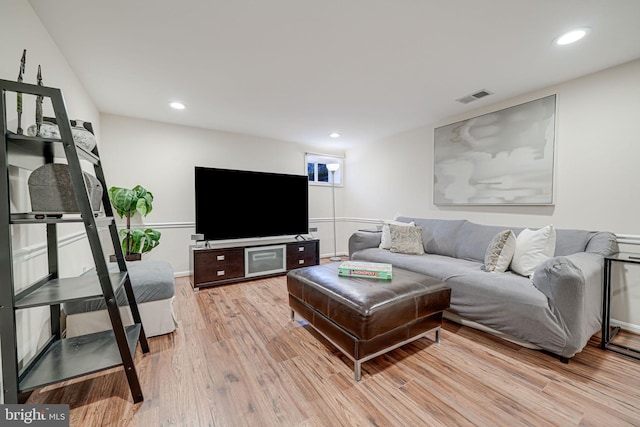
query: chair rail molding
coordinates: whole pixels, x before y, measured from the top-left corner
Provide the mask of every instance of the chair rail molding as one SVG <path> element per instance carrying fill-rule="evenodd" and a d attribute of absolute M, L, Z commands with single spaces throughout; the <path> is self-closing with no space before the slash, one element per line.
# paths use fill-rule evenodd
<path fill-rule="evenodd" d="M 623 244 L 636 245 L 640 245 L 640 235 L 624 234 L 616 234 L 617 239 L 618 243 Z"/>
<path fill-rule="evenodd" d="M 195 221 L 184 221 L 182 222 L 168 222 L 146 223 L 139 225 L 158 229 L 170 229 L 193 228 L 195 227 Z M 358 223 L 381 224 L 386 220 L 381 218 L 349 217 L 336 217 L 336 222 L 347 223 Z M 630 234 L 616 234 L 617 241 L 621 244 L 636 245 L 640 245 L 640 235 Z M 309 223 L 328 223 L 333 222 L 333 217 L 314 217 L 309 219 Z M 71 235 L 64 238 L 68 238 L 75 235 Z"/>
<path fill-rule="evenodd" d="M 190 222 L 166 222 L 150 223 L 132 224 L 132 226 L 138 226 L 136 225 L 157 229 L 167 229 L 190 228 L 194 228 L 196 223 L 192 221 Z"/>

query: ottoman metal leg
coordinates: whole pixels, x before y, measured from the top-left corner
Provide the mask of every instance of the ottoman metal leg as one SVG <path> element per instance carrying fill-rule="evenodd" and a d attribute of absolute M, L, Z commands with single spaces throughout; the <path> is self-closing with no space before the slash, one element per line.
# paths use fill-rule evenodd
<path fill-rule="evenodd" d="M 354 366 L 354 375 L 355 381 L 360 381 L 361 379 L 361 364 L 362 362 L 358 360 L 356 360 Z"/>
<path fill-rule="evenodd" d="M 425 337 L 431 332 L 435 332 L 435 336 L 434 343 L 440 343 L 440 334 L 441 328 L 439 326 L 428 331 L 419 334 L 413 337 L 385 348 L 380 351 L 360 359 L 354 359 L 351 355 L 341 348 L 320 331 L 319 332 L 350 359 L 354 362 L 354 375 L 355 381 L 360 381 L 361 377 L 361 367 L 362 363 L 372 359 L 416 340 Z"/>
<path fill-rule="evenodd" d="M 409 339 L 395 344 L 383 349 L 380 351 L 360 359 L 356 359 L 350 354 L 337 344 L 322 331 L 310 322 L 309 325 L 332 344 L 348 358 L 354 362 L 354 378 L 357 382 L 361 380 L 361 369 L 362 363 L 416 340 L 424 337 L 431 332 L 435 332 L 435 343 L 440 343 L 440 335 L 441 327 L 437 327 L 425 332 L 423 332 Z M 295 311 L 291 310 L 291 320 L 294 320 Z"/>

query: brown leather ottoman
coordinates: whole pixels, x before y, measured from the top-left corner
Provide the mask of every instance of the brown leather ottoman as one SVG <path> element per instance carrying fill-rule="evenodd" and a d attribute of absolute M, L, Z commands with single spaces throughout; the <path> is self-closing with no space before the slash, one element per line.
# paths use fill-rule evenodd
<path fill-rule="evenodd" d="M 287 284 L 292 321 L 296 312 L 355 363 L 354 369 L 356 382 L 361 379 L 361 363 L 422 337 L 435 331 L 435 342 L 439 342 L 443 311 L 449 307 L 451 289 L 443 283 L 431 277 L 393 267 L 393 280 L 381 280 L 338 276 L 339 262 L 291 270 L 287 275 Z"/>

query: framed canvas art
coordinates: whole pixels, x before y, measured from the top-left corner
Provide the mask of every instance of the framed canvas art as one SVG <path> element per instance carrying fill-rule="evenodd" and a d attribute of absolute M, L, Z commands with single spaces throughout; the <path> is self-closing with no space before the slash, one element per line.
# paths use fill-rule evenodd
<path fill-rule="evenodd" d="M 434 205 L 553 205 L 556 98 L 556 94 L 483 115 L 436 128 L 434 134 Z"/>

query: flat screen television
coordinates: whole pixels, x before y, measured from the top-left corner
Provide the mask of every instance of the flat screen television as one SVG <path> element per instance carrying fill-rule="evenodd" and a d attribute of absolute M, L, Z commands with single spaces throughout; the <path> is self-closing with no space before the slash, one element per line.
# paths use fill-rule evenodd
<path fill-rule="evenodd" d="M 196 233 L 203 234 L 205 240 L 220 240 L 308 234 L 308 176 L 298 175 L 200 167 L 195 166 L 195 211 Z"/>

